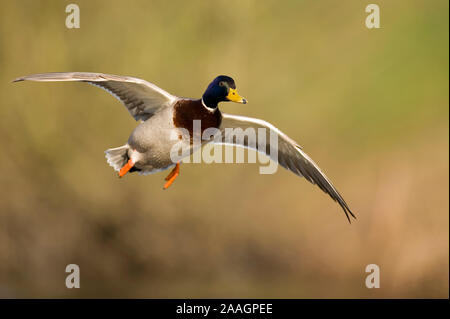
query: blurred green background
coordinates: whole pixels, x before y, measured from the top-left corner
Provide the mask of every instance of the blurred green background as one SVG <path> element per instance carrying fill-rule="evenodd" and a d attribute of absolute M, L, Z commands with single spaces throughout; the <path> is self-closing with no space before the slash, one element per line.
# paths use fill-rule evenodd
<path fill-rule="evenodd" d="M 449 297 L 449 93 L 449 1 L 376 1 L 381 10 L 381 29 L 365 28 L 365 8 L 371 1 L 129 1 L 3 1 L 0 8 L 0 128 L 2 152 L 0 159 L 0 297 L 239 297 L 338 298 Z M 121 104 L 103 91 L 82 83 L 10 83 L 17 76 L 51 71 L 87 71 L 136 76 L 147 80 L 178 96 L 199 97 L 215 75 L 226 74 L 235 78 L 240 93 L 250 101 L 248 105 L 222 104 L 221 111 L 267 119 L 301 144 L 333 181 L 359 219 L 350 226 L 339 206 L 314 186 L 281 168 L 275 175 L 258 175 L 258 164 L 183 164 L 180 177 L 168 191 L 161 190 L 167 172 L 144 177 L 133 174 L 119 180 L 104 158 L 103 150 L 124 144 L 136 124 Z M 72 262 L 81 267 L 81 290 L 65 288 L 65 267 Z M 374 263 L 381 267 L 381 289 L 365 288 L 365 266 Z M 66 4 L 77 3 L 81 11 L 81 29 L 66 29 Z"/>

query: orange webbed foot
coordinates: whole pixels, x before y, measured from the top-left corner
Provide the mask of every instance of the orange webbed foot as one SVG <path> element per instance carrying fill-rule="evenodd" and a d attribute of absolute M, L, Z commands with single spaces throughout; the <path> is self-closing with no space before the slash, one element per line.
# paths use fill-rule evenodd
<path fill-rule="evenodd" d="M 131 159 L 120 169 L 119 174 L 119 178 L 122 178 L 134 165 L 133 161 Z"/>
<path fill-rule="evenodd" d="M 179 175 L 180 167 L 180 163 L 177 163 L 175 167 L 174 168 L 165 179 L 167 181 L 164 186 L 163 189 L 167 189 L 174 181 L 178 176 Z"/>

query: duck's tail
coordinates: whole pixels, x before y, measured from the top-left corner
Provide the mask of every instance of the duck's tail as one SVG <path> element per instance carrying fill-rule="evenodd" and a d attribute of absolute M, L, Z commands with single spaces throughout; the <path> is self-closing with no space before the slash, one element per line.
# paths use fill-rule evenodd
<path fill-rule="evenodd" d="M 129 146 L 130 145 L 126 144 L 124 145 L 116 148 L 112 148 L 105 151 L 107 162 L 110 166 L 114 168 L 115 171 L 120 172 L 121 168 L 125 166 L 127 163 L 129 159 L 128 154 Z"/>

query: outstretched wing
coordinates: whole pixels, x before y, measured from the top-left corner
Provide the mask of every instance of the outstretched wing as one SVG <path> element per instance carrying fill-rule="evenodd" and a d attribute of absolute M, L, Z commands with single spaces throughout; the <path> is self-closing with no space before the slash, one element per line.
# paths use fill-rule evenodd
<path fill-rule="evenodd" d="M 55 73 L 48 73 L 29 75 L 15 79 L 13 82 L 26 81 L 24 80 L 46 82 L 57 81 L 75 81 L 86 82 L 105 90 L 114 96 L 122 102 L 136 121 L 141 120 L 145 121 L 156 113 L 160 109 L 171 105 L 177 98 L 153 84 L 141 79 L 131 77 L 105 74 L 100 73 L 78 72 L 59 72 Z"/>
<path fill-rule="evenodd" d="M 355 217 L 342 197 L 326 176 L 317 165 L 301 148 L 297 143 L 269 123 L 262 120 L 241 116 L 226 114 L 222 114 L 222 120 L 220 128 L 222 140 L 213 142 L 217 143 L 230 144 L 254 149 L 265 154 L 285 168 L 300 176 L 304 177 L 313 184 L 315 184 L 341 206 L 350 222 L 350 214 L 354 219 Z M 266 138 L 257 140 L 257 134 L 247 134 L 242 138 L 238 138 L 235 129 L 241 129 L 244 131 L 249 128 L 253 129 L 258 134 L 265 132 Z M 270 150 L 270 135 L 278 137 L 277 153 Z M 261 140 L 265 141 L 264 145 L 258 145 Z M 257 129 L 264 129 L 262 131 Z"/>

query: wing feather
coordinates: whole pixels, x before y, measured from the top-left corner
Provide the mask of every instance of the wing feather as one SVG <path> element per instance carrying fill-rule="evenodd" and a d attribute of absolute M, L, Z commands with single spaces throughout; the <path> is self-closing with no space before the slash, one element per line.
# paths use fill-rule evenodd
<path fill-rule="evenodd" d="M 310 182 L 318 186 L 321 190 L 327 194 L 342 207 L 347 218 L 350 223 L 350 216 L 356 218 L 341 195 L 318 166 L 302 149 L 298 144 L 271 124 L 265 121 L 248 117 L 226 114 L 222 114 L 222 121 L 220 129 L 222 138 L 220 141 L 215 141 L 215 143 L 232 144 L 254 149 L 265 154 L 285 168 L 291 171 L 297 175 L 302 176 Z M 258 129 L 264 128 L 267 135 L 265 139 L 266 143 L 265 147 L 260 149 L 253 147 L 258 145 L 258 141 L 251 140 L 255 136 L 244 138 L 240 140 L 230 136 L 231 129 L 240 129 L 244 130 L 248 128 L 253 128 L 258 134 Z M 270 150 L 270 140 L 269 136 L 271 132 L 276 134 L 278 138 L 278 151 L 273 154 Z"/>
<path fill-rule="evenodd" d="M 26 81 L 24 80 L 44 82 L 61 81 L 73 81 L 86 82 L 95 86 L 102 88 L 122 102 L 132 116 L 137 120 L 146 120 L 155 114 L 159 110 L 164 107 L 171 105 L 177 98 L 153 84 L 144 80 L 126 76 L 122 76 L 99 73 L 81 72 L 56 72 L 54 73 L 48 73 L 29 75 L 15 79 L 13 82 Z"/>

